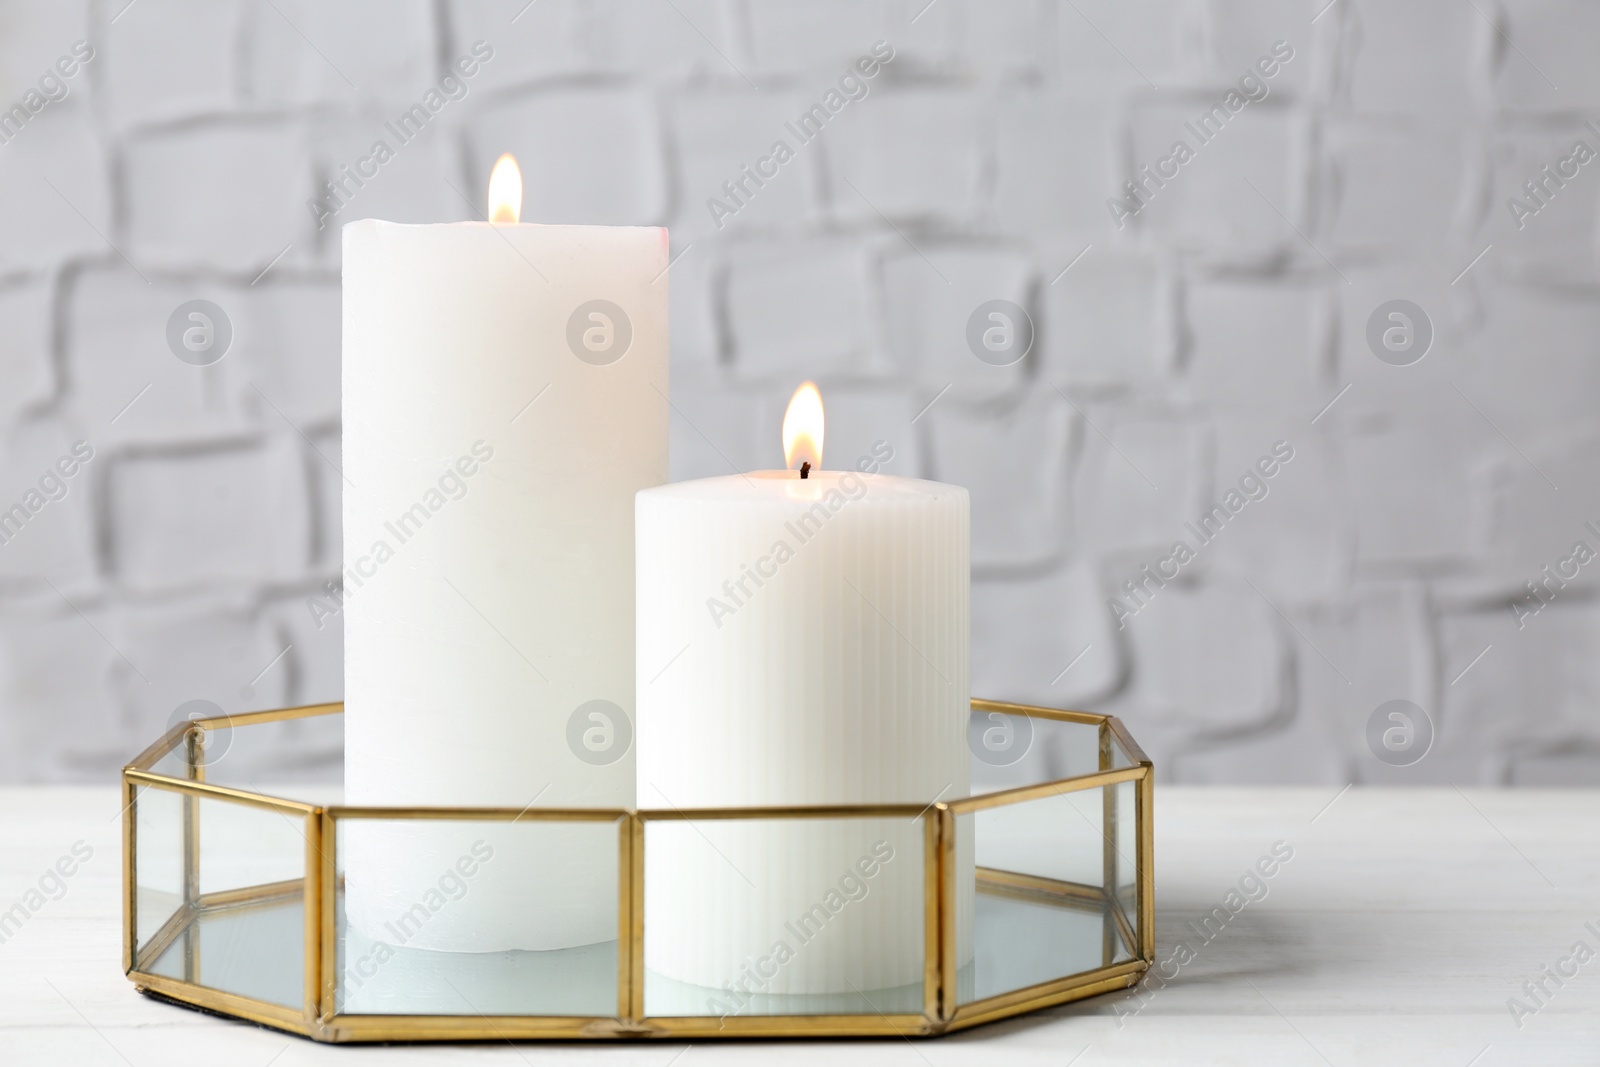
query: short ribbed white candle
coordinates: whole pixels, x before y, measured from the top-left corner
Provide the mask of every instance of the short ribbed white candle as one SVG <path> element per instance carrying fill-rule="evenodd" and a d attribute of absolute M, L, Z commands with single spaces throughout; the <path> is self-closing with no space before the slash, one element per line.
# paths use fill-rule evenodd
<path fill-rule="evenodd" d="M 639 662 L 638 800 L 643 808 L 929 803 L 968 794 L 969 620 L 969 499 L 960 487 L 879 474 L 818 470 L 803 481 L 795 471 L 762 472 L 667 485 L 643 491 L 637 499 Z M 707 1001 L 708 1013 L 738 1013 L 750 994 L 847 993 L 915 984 L 923 976 L 923 839 L 919 819 L 813 823 L 659 823 L 646 836 L 645 963 L 651 972 L 722 992 Z M 969 846 L 958 884 L 971 886 Z"/>

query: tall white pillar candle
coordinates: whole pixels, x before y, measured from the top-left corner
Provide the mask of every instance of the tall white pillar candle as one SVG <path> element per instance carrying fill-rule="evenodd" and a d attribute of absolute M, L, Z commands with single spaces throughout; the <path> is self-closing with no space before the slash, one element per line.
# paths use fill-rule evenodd
<path fill-rule="evenodd" d="M 343 447 L 346 800 L 352 805 L 630 807 L 634 801 L 634 659 L 633 503 L 635 492 L 666 480 L 668 311 L 666 231 L 650 228 L 474 223 L 407 225 L 368 220 L 344 227 Z M 374 938 L 426 896 L 479 838 L 495 850 L 467 898 L 433 915 L 408 945 L 462 951 L 559 948 L 616 938 L 616 842 L 586 830 L 509 828 L 425 823 L 351 823 L 340 839 L 349 918 Z"/>
<path fill-rule="evenodd" d="M 920 806 L 968 795 L 969 635 L 969 499 L 961 487 L 856 470 L 785 470 L 677 483 L 643 491 L 638 496 L 639 727 L 638 794 L 640 806 L 677 808 L 908 803 Z M 760 1012 L 758 995 L 849 993 L 917 984 L 923 976 L 923 837 L 919 819 L 826 822 L 653 824 L 645 846 L 645 960 L 647 971 L 713 991 L 696 1013 Z M 971 848 L 959 849 L 969 874 L 957 883 L 970 886 Z"/>

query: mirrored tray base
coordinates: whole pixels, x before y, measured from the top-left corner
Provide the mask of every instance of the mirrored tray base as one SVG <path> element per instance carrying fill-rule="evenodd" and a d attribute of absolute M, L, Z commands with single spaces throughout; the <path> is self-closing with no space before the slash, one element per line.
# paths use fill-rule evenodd
<path fill-rule="evenodd" d="M 532 1039 L 868 1036 L 931 1036 L 1134 985 L 1154 960 L 1152 765 L 1115 717 L 973 700 L 975 727 L 998 737 L 1028 737 L 1038 782 L 928 805 L 858 805 L 834 808 L 673 811 L 577 809 L 377 809 L 289 797 L 304 787 L 262 789 L 260 763 L 244 756 L 337 731 L 343 705 L 322 705 L 183 722 L 124 769 L 124 970 L 142 993 L 329 1042 Z M 922 889 L 918 980 L 883 988 L 851 981 L 845 992 L 810 993 L 697 985 L 654 970 L 644 934 L 655 907 L 644 883 L 648 849 L 667 846 L 672 827 L 723 830 L 735 819 L 755 835 L 825 822 L 827 834 L 883 825 L 901 819 L 921 846 L 906 850 Z M 447 828 L 504 842 L 520 834 L 519 856 L 538 849 L 541 834 L 589 833 L 617 860 L 582 888 L 599 901 L 616 901 L 615 938 L 550 950 L 451 951 L 364 918 L 352 887 L 372 884 L 347 836 L 364 823 Z M 540 876 L 504 861 L 494 875 L 527 882 Z M 958 863 L 958 841 L 969 841 L 977 862 Z M 441 896 L 436 914 L 472 907 Z M 715 941 L 729 932 L 707 928 L 694 936 Z"/>

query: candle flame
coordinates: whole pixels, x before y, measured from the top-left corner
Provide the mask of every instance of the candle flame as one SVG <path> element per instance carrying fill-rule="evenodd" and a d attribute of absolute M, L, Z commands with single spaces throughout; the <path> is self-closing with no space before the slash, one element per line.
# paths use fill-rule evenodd
<path fill-rule="evenodd" d="M 500 156 L 492 170 L 488 187 L 488 213 L 490 223 L 519 223 L 523 196 L 523 182 L 519 167 L 513 155 L 506 153 Z"/>
<path fill-rule="evenodd" d="M 782 427 L 782 434 L 786 466 L 793 469 L 803 462 L 809 462 L 813 468 L 821 468 L 824 438 L 824 413 L 819 391 L 813 382 L 807 380 L 794 393 L 787 408 Z"/>

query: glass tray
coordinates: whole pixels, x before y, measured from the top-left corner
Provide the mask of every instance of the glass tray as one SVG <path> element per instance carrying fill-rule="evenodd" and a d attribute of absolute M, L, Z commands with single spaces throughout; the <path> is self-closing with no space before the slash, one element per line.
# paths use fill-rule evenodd
<path fill-rule="evenodd" d="M 1133 985 L 1154 961 L 1152 764 L 1115 717 L 974 699 L 974 738 L 1028 739 L 1028 767 L 1049 780 L 929 804 L 698 810 L 364 808 L 341 805 L 339 785 L 294 782 L 311 752 L 336 750 L 342 736 L 342 703 L 183 721 L 124 769 L 124 969 L 139 991 L 328 1042 L 669 1037 L 931 1036 Z M 900 906 L 898 920 L 915 922 L 911 981 L 822 992 L 783 991 L 772 977 L 788 959 L 751 960 L 745 980 L 704 987 L 657 971 L 646 951 L 646 857 L 652 849 L 731 839 L 778 849 L 808 833 L 825 843 L 893 835 L 912 844 L 894 855 L 895 876 L 920 896 L 920 915 Z M 604 940 L 542 950 L 455 950 L 472 892 L 489 897 L 510 878 L 512 898 L 584 900 L 606 909 Z M 375 881 L 362 867 L 362 842 L 386 835 L 438 853 L 439 888 L 384 916 L 360 893 Z M 829 894 L 811 922 L 784 926 L 802 953 L 809 934 L 872 890 L 848 869 L 840 894 Z M 491 840 L 515 857 L 602 856 L 573 885 L 573 865 L 484 861 Z M 704 929 L 679 930 L 679 942 L 714 944 L 731 936 L 720 917 L 736 907 L 707 913 Z M 975 740 L 974 778 L 994 770 Z M 762 905 L 753 882 L 748 907 Z"/>

